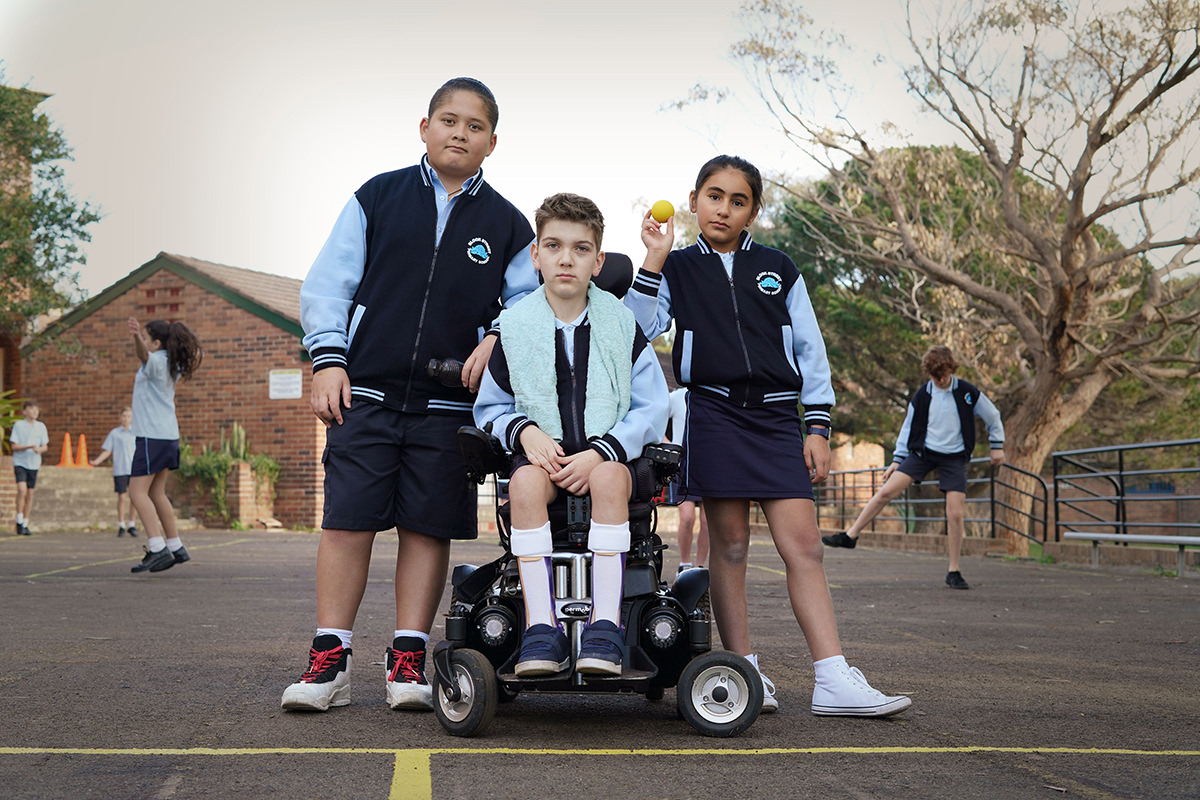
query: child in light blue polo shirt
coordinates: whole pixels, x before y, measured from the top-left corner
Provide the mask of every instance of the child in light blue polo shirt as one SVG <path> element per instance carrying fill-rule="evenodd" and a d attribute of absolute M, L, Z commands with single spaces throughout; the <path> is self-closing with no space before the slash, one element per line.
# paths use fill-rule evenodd
<path fill-rule="evenodd" d="M 27 400 L 23 407 L 24 418 L 15 423 L 10 434 L 10 440 L 17 491 L 16 534 L 30 536 L 29 522 L 34 491 L 42 459 L 40 455 L 48 449 L 49 438 L 46 426 L 38 420 L 39 408 L 35 401 Z"/>
<path fill-rule="evenodd" d="M 125 517 L 125 510 L 136 442 L 136 437 L 132 431 L 132 408 L 124 407 L 120 414 L 120 424 L 112 429 L 104 440 L 100 454 L 90 462 L 92 466 L 100 466 L 111 454 L 113 467 L 114 490 L 117 495 L 117 510 L 119 526 L 118 537 L 124 536 L 127 530 L 131 538 L 138 535 L 135 525 L 134 510 L 130 503 L 128 522 Z"/>

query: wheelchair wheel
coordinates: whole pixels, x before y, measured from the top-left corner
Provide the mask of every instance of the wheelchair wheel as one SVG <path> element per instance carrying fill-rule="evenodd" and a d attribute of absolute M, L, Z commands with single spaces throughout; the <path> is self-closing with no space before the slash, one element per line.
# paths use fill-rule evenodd
<path fill-rule="evenodd" d="M 711 651 L 695 657 L 683 670 L 677 686 L 678 707 L 682 717 L 698 731 L 705 735 L 720 738 L 732 737 L 744 732 L 757 718 L 761 710 L 763 699 L 763 686 L 757 672 L 747 659 L 725 651 Z"/>
<path fill-rule="evenodd" d="M 454 650 L 450 656 L 452 677 L 462 696 L 456 701 L 449 700 L 435 672 L 432 688 L 435 714 L 444 729 L 452 735 L 467 737 L 481 734 L 492 720 L 496 711 L 498 691 L 494 669 L 485 656 L 475 650 L 463 648 Z"/>

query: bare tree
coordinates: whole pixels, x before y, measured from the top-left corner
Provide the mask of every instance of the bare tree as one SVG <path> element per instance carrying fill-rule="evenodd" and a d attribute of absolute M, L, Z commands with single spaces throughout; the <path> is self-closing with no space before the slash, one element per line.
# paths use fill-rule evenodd
<path fill-rule="evenodd" d="M 844 84 L 837 56 L 849 46 L 842 37 L 814 30 L 800 8 L 782 0 L 761 0 L 743 7 L 752 33 L 733 49 L 789 139 L 820 164 L 828 176 L 801 200 L 826 220 L 812 231 L 839 230 L 822 242 L 846 260 L 937 287 L 936 317 L 926 320 L 932 332 L 981 362 L 986 390 L 1007 400 L 1010 460 L 1016 465 L 1037 472 L 1060 435 L 1081 418 L 1115 377 L 1130 374 L 1153 383 L 1200 373 L 1197 304 L 1186 302 L 1198 282 L 1178 279 L 1197 263 L 1200 120 L 1200 3 L 1150 0 L 1112 11 L 1081 0 L 1022 0 L 961 2 L 922 23 L 907 13 L 907 37 L 913 59 L 904 72 L 910 94 L 940 122 L 960 148 L 895 148 L 843 115 L 819 111 L 813 93 L 820 90 L 845 99 L 855 88 Z"/>

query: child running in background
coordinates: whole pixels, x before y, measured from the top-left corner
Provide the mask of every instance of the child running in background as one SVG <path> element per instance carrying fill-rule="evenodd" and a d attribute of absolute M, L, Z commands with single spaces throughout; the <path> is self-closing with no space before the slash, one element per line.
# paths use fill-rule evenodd
<path fill-rule="evenodd" d="M 131 568 L 131 572 L 159 572 L 191 559 L 178 534 L 173 507 L 165 491 L 168 471 L 178 469 L 180 456 L 179 429 L 175 413 L 175 388 L 177 381 L 190 379 L 202 361 L 202 350 L 198 339 L 183 323 L 154 320 L 142 327 L 135 318 L 130 317 L 127 324 L 134 341 L 135 353 L 141 364 L 135 377 L 132 407 L 135 448 L 129 483 L 130 498 L 145 527 L 147 538 L 146 554 L 140 563 Z"/>
<path fill-rule="evenodd" d="M 750 645 L 746 584 L 750 500 L 758 500 L 785 568 L 791 606 L 811 650 L 816 676 L 811 708 L 813 714 L 880 717 L 895 714 L 911 706 L 909 697 L 885 695 L 871 687 L 858 669 L 849 666 L 842 654 L 815 516 L 812 483 L 824 480 L 829 470 L 830 411 L 835 400 L 822 336 L 799 269 L 783 252 L 754 243 L 748 229 L 761 207 L 763 188 L 759 170 L 742 158 L 721 155 L 702 166 L 688 202 L 701 230 L 695 245 L 673 251 L 673 218 L 661 229 L 648 212 L 640 232 L 647 249 L 646 260 L 625 300 L 649 338 L 657 337 L 676 321 L 672 360 L 677 383 L 689 388 L 683 480 L 689 494 L 701 496 L 709 523 L 712 607 L 724 647 L 759 665 Z M 764 675 L 764 713 L 778 709 L 773 684 Z M 797 403 L 804 405 L 807 435 L 803 435 Z"/>
<path fill-rule="evenodd" d="M 128 522 L 126 518 L 125 511 L 136 439 L 132 431 L 132 408 L 126 407 L 121 410 L 119 420 L 120 424 L 110 431 L 103 443 L 101 452 L 90 462 L 93 467 L 100 466 L 111 454 L 113 465 L 114 490 L 117 495 L 117 510 L 119 526 L 118 537 L 124 536 L 127 531 L 132 538 L 138 535 L 135 524 L 134 511 L 130 503 Z"/>
<path fill-rule="evenodd" d="M 578 495 L 590 494 L 593 508 L 587 546 L 592 553 L 592 613 L 581 634 L 576 672 L 620 676 L 627 648 L 620 619 L 625 559 L 630 546 L 629 501 L 636 494 L 648 501 L 654 486 L 638 486 L 634 464 L 645 445 L 661 441 L 666 426 L 668 391 L 658 360 L 629 310 L 618 299 L 590 282 L 603 268 L 603 216 L 589 199 L 566 193 L 548 197 L 535 212 L 537 239 L 531 249 L 534 265 L 541 273 L 545 284 L 500 316 L 501 335 L 484 376 L 474 410 L 476 426 L 492 428 L 515 455 L 508 489 L 511 500 L 511 551 L 517 560 L 526 609 L 526 627 L 515 671 L 520 676 L 552 675 L 570 667 L 570 646 L 556 615 L 551 578 L 552 535 L 547 506 L 562 492 Z"/>
<path fill-rule="evenodd" d="M 833 547 L 854 548 L 863 529 L 896 497 L 936 469 L 938 473 L 938 486 L 945 496 L 947 527 L 948 572 L 944 582 L 953 589 L 966 590 L 970 588 L 960 571 L 960 555 L 965 532 L 965 507 L 968 465 L 975 447 L 975 417 L 983 418 L 988 430 L 991 464 L 996 468 L 1005 462 L 1003 425 L 999 411 L 980 389 L 953 374 L 960 366 L 948 347 L 939 345 L 929 349 L 922 358 L 922 370 L 929 379 L 912 397 L 895 446 L 893 462 L 883 473 L 884 484 L 865 506 L 856 520 L 846 531 L 821 537 L 824 544 Z"/>

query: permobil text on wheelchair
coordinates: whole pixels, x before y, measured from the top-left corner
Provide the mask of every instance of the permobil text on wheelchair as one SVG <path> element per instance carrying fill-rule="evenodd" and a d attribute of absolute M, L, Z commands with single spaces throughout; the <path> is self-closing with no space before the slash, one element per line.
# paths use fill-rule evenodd
<path fill-rule="evenodd" d="M 446 731 L 456 736 L 480 735 L 494 718 L 498 703 L 515 700 L 521 692 L 592 693 L 637 693 L 652 701 L 662 700 L 666 689 L 675 688 L 680 715 L 700 733 L 720 738 L 738 735 L 756 721 L 764 699 L 761 680 L 750 662 L 734 653 L 712 650 L 708 570 L 701 568 L 683 570 L 669 586 L 662 576 L 664 546 L 656 531 L 656 502 L 630 504 L 631 545 L 626 562 L 621 617 L 628 657 L 619 676 L 586 675 L 572 669 L 579 650 L 580 632 L 591 611 L 590 553 L 586 545 L 590 521 L 589 497 L 563 494 L 549 506 L 554 547 L 551 559 L 555 612 L 572 645 L 572 668 L 551 676 L 519 677 L 514 670 L 525 625 L 523 601 L 517 563 L 509 549 L 510 525 L 507 505 L 499 494 L 512 459 L 495 436 L 471 426 L 459 429 L 459 442 L 469 478 L 481 484 L 491 475 L 497 487 L 497 527 L 504 553 L 484 566 L 456 565 L 453 570 L 451 600 L 445 623 L 445 639 L 433 649 L 435 714 Z M 662 489 L 677 470 L 682 450 L 677 445 L 647 445 L 638 464 L 650 473 L 639 476 Z"/>

